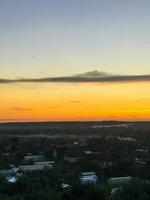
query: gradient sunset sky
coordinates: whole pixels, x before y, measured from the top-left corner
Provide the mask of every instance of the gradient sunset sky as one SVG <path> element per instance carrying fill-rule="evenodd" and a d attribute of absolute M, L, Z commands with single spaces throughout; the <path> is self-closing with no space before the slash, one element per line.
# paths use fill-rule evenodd
<path fill-rule="evenodd" d="M 150 0 L 0 0 L 0 121 L 51 121 L 58 120 L 150 120 L 150 13 Z"/>

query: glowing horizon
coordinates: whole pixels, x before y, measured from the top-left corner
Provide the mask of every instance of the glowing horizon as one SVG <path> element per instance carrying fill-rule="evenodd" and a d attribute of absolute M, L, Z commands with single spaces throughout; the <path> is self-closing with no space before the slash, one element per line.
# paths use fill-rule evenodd
<path fill-rule="evenodd" d="M 92 121 L 107 120 L 150 120 L 150 95 L 148 92 L 149 87 L 149 83 L 140 83 L 134 82 L 136 83 L 105 83 L 101 84 L 97 83 L 71 84 L 60 84 L 56 83 L 50 84 L 11 84 L 0 86 L 0 88 L 2 87 L 1 93 L 2 95 L 0 107 L 1 112 L 0 121 L 45 121 L 84 121 L 88 120 Z"/>

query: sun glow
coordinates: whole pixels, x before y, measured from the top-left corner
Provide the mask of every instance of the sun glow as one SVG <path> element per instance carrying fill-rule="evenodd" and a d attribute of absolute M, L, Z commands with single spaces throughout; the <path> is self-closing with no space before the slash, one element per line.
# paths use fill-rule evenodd
<path fill-rule="evenodd" d="M 38 120 L 42 121 L 54 120 L 58 121 L 59 120 L 150 120 L 150 94 L 148 93 L 149 89 L 149 83 L 109 83 L 105 84 L 97 83 L 91 83 L 81 84 L 76 84 L 12 84 L 0 85 L 1 92 L 0 117 L 1 121 L 15 120 L 20 121 L 24 120 L 27 121 Z"/>

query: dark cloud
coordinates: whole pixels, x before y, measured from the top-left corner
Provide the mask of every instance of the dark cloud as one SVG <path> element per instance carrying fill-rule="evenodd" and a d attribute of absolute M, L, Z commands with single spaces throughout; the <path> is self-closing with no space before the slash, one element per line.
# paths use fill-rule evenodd
<path fill-rule="evenodd" d="M 17 79 L 0 79 L 0 84 L 13 83 L 45 83 L 58 82 L 75 83 L 79 83 L 98 82 L 129 82 L 146 81 L 150 81 L 150 75 L 115 75 L 104 73 L 106 72 L 90 71 L 92 72 L 87 72 L 83 74 L 78 74 L 71 76 L 50 77 L 40 78 L 33 78 L 21 79 L 23 78 Z"/>
<path fill-rule="evenodd" d="M 82 74 L 78 74 L 75 76 L 80 77 L 97 77 L 106 76 L 110 76 L 111 74 L 104 72 L 100 72 L 96 70 L 92 71 L 86 72 Z"/>
<path fill-rule="evenodd" d="M 69 103 L 82 103 L 82 101 L 78 100 L 71 100 L 73 101 L 69 101 Z"/>

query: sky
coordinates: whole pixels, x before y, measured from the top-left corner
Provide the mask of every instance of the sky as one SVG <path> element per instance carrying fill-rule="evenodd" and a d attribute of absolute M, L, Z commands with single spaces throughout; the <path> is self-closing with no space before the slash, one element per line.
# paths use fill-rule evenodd
<path fill-rule="evenodd" d="M 150 80 L 150 58 L 149 54 L 150 50 L 150 13 L 149 15 L 150 4 L 149 0 L 65 0 L 0 0 L 0 107 L 0 121 L 28 121 L 95 120 L 150 120 L 150 96 L 149 92 Z"/>

